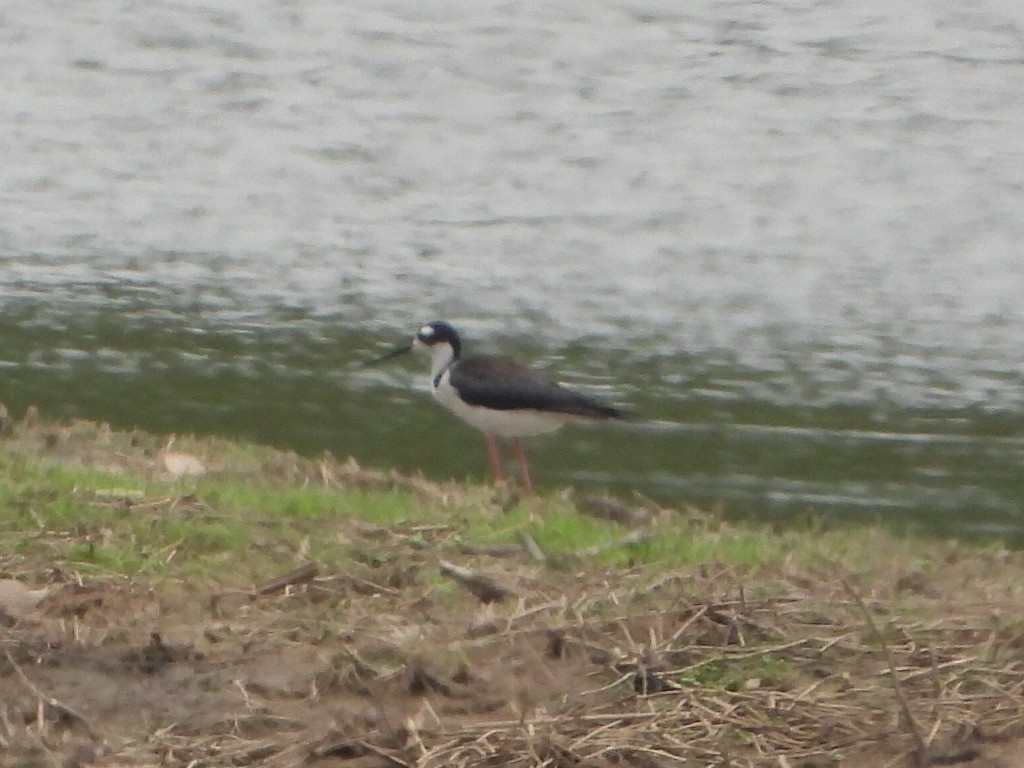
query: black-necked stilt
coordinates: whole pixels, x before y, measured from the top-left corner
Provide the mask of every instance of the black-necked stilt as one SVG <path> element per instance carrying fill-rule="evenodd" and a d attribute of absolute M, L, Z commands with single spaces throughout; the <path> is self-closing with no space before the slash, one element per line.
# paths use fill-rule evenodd
<path fill-rule="evenodd" d="M 410 344 L 397 349 L 372 362 L 381 362 L 415 349 L 427 350 L 431 359 L 430 381 L 432 394 L 443 405 L 468 423 L 485 433 L 492 471 L 497 482 L 504 481 L 497 441 L 498 437 L 512 438 L 523 490 L 530 495 L 533 491 L 521 438 L 548 433 L 575 419 L 599 420 L 623 417 L 620 411 L 573 390 L 552 382 L 536 371 L 508 359 L 496 357 L 462 357 L 459 334 L 448 322 L 435 321 L 421 327 Z"/>

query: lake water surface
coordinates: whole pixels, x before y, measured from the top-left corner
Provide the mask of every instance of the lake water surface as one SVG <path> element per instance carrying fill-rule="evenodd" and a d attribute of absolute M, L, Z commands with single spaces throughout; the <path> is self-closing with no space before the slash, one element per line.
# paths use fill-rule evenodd
<path fill-rule="evenodd" d="M 0 9 L 0 398 L 17 414 L 33 402 L 54 418 L 84 417 L 155 430 L 233 433 L 308 452 L 325 451 L 439 477 L 486 477 L 482 439 L 427 401 L 422 361 L 363 371 L 354 365 L 436 317 L 455 321 L 473 351 L 511 353 L 633 411 L 630 423 L 570 429 L 533 442 L 534 477 L 543 487 L 634 488 L 672 503 L 721 504 L 731 513 L 783 520 L 810 514 L 834 521 L 889 520 L 956 534 L 1024 535 L 1024 9 L 1010 0 L 880 2 L 469 2 L 271 1 L 70 3 L 43 0 Z"/>

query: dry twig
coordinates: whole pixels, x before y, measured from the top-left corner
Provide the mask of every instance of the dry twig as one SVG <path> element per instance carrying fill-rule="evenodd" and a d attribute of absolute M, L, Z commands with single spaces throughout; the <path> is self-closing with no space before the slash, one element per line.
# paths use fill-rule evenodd
<path fill-rule="evenodd" d="M 288 587 L 312 581 L 318 573 L 318 566 L 314 563 L 306 563 L 281 575 L 257 585 L 254 590 L 254 594 L 261 596 L 284 590 Z"/>
<path fill-rule="evenodd" d="M 883 649 L 889 669 L 894 694 L 901 712 L 902 718 L 908 729 L 915 745 L 915 763 L 922 768 L 928 764 L 927 746 L 919 725 L 914 717 L 905 691 L 900 680 L 894 654 L 887 640 L 874 620 L 868 607 L 846 578 L 841 578 L 840 581 L 844 589 L 859 607 L 867 625 Z"/>
<path fill-rule="evenodd" d="M 499 602 L 515 595 L 512 591 L 499 585 L 491 579 L 455 564 L 442 560 L 439 564 L 440 572 L 458 583 L 469 591 L 483 603 Z"/>
<path fill-rule="evenodd" d="M 49 707 L 70 721 L 80 724 L 88 736 L 95 741 L 100 740 L 88 720 L 73 708 L 54 698 L 47 695 L 42 691 L 30 680 L 11 654 L 9 650 L 5 648 L 4 653 L 8 662 L 11 666 L 23 686 L 35 696 L 39 704 L 39 710 L 37 721 L 41 729 L 44 722 L 44 707 Z"/>

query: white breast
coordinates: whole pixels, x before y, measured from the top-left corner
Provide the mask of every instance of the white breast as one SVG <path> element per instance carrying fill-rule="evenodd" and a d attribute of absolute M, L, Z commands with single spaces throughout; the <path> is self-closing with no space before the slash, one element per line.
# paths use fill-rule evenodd
<path fill-rule="evenodd" d="M 554 431 L 572 419 L 571 415 L 533 410 L 493 410 L 478 406 L 468 405 L 459 399 L 456 390 L 450 384 L 449 372 L 445 369 L 436 386 L 432 385 L 432 393 L 439 402 L 466 422 L 488 434 L 501 437 L 529 437 Z"/>

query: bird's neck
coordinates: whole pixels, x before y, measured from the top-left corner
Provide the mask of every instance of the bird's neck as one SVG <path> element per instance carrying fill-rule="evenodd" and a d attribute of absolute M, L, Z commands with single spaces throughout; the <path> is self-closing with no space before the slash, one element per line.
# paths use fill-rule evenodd
<path fill-rule="evenodd" d="M 451 345 L 447 344 L 440 344 L 430 348 L 431 358 L 431 380 L 436 383 L 440 378 L 443 373 L 455 360 L 457 356 Z"/>

